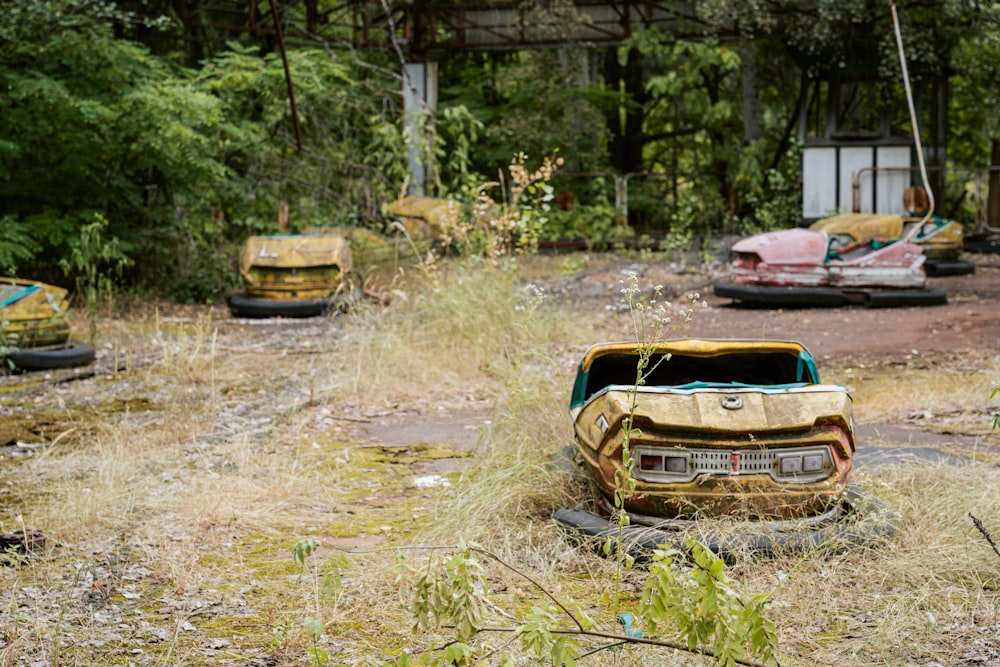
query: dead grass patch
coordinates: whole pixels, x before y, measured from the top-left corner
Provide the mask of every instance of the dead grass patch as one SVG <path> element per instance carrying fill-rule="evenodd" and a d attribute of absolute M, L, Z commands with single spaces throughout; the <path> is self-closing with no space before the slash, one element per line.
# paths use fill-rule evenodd
<path fill-rule="evenodd" d="M 828 370 L 826 376 L 850 387 L 859 406 L 858 417 L 867 421 L 902 421 L 914 414 L 926 411 L 936 415 L 958 410 L 987 412 L 990 404 L 990 390 L 1000 372 L 1000 361 L 985 353 L 979 358 L 965 357 L 960 365 L 937 359 L 926 361 L 907 361 L 889 364 L 880 363 Z"/>

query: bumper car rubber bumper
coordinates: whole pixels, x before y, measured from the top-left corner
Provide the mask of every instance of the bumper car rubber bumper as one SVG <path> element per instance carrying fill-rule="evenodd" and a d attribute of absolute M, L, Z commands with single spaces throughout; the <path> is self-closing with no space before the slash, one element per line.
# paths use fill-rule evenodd
<path fill-rule="evenodd" d="M 335 306 L 335 302 L 331 299 L 278 300 L 249 297 L 244 294 L 232 294 L 227 299 L 227 303 L 232 314 L 237 317 L 254 318 L 271 318 L 275 317 L 298 318 L 318 317 L 326 314 Z"/>
<path fill-rule="evenodd" d="M 14 369 L 25 371 L 48 370 L 77 367 L 93 363 L 95 356 L 95 351 L 92 345 L 78 341 L 71 340 L 62 344 L 43 347 L 14 349 L 6 355 L 6 359 L 13 365 Z"/>
<path fill-rule="evenodd" d="M 869 308 L 920 306 L 941 305 L 947 303 L 947 295 L 943 290 L 935 288 L 888 290 L 843 290 L 825 287 L 796 287 L 757 285 L 741 285 L 730 283 L 716 283 L 713 287 L 714 294 L 719 297 L 732 299 L 743 304 L 774 307 L 798 307 L 805 308 L 828 307 L 838 307 L 857 303 Z"/>
<path fill-rule="evenodd" d="M 853 548 L 871 545 L 889 539 L 897 530 L 897 517 L 880 502 L 855 486 L 849 486 L 836 510 L 818 520 L 767 522 L 726 522 L 710 520 L 670 521 L 668 527 L 654 527 L 634 524 L 622 528 L 623 549 L 638 560 L 648 559 L 660 545 L 685 550 L 687 538 L 695 538 L 725 560 L 732 561 L 741 555 L 769 556 L 792 553 L 799 554 L 810 552 L 841 553 Z M 608 536 L 618 536 L 619 527 L 607 518 L 591 511 L 560 508 L 552 516 L 563 529 L 585 540 L 591 537 L 598 548 Z"/>

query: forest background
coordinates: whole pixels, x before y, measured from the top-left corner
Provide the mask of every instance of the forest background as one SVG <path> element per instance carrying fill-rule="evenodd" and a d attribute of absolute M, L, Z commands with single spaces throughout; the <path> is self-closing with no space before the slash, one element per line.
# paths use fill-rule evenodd
<path fill-rule="evenodd" d="M 398 51 L 351 49 L 350 34 L 289 40 L 287 54 L 297 109 L 293 120 L 280 50 L 275 40 L 238 29 L 250 3 L 234 2 L 236 30 L 220 31 L 194 18 L 205 3 L 194 0 L 11 0 L 0 15 L 0 272 L 69 285 L 96 262 L 119 278 L 117 290 L 193 303 L 214 302 L 235 284 L 238 249 L 247 236 L 320 226 L 369 225 L 407 186 L 407 142 L 402 123 L 402 78 Z M 900 81 L 887 2 L 872 0 L 698 0 L 686 4 L 703 27 L 705 37 L 689 42 L 655 30 L 642 31 L 615 48 L 575 43 L 543 50 L 440 53 L 440 100 L 429 141 L 415 142 L 428 169 L 427 193 L 469 201 L 522 153 L 530 166 L 557 154 L 564 162 L 552 186 L 575 193 L 572 211 L 551 211 L 541 232 L 544 238 L 583 237 L 595 243 L 621 233 L 657 233 L 679 246 L 720 233 L 740 233 L 797 225 L 801 214 L 798 121 L 811 76 L 857 57 L 857 44 L 876 45 L 879 70 L 886 81 Z M 1000 4 L 976 0 L 912 0 L 898 3 L 912 77 L 945 72 L 949 85 L 949 163 L 985 171 L 1000 144 Z M 634 175 L 626 227 L 615 224 L 615 180 Z M 551 2 L 537 11 L 575 21 L 572 3 Z M 284 23 L 304 11 L 301 2 L 274 0 Z M 287 227 L 279 227 L 277 212 L 284 201 L 290 210 Z M 342 9 L 342 2 L 331 0 L 318 7 L 326 14 Z M 886 84 L 885 96 L 898 92 L 898 84 Z"/>

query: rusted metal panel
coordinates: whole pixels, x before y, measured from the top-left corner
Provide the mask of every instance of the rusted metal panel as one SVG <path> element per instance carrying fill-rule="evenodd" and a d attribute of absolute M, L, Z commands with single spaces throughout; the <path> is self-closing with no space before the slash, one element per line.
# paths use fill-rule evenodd
<path fill-rule="evenodd" d="M 336 291 L 346 273 L 352 270 L 352 260 L 349 242 L 343 236 L 332 234 L 312 234 L 306 235 L 261 236 L 252 237 L 244 244 L 240 259 L 240 272 L 248 296 L 269 299 L 315 299 L 327 297 Z"/>
<path fill-rule="evenodd" d="M 838 202 L 836 163 L 837 165 L 837 149 L 832 147 L 808 147 L 803 147 L 802 158 L 803 217 L 807 219 L 814 219 L 837 211 Z"/>
<path fill-rule="evenodd" d="M 68 292 L 63 288 L 35 281 L 5 277 L 0 279 L 0 330 L 5 344 L 17 347 L 35 347 L 60 344 L 68 339 L 70 331 L 65 315 L 68 308 Z"/>
<path fill-rule="evenodd" d="M 691 391 L 667 390 L 645 387 L 636 394 L 637 412 L 648 425 L 646 436 L 668 425 L 673 432 L 710 432 L 713 438 L 736 439 L 749 433 L 762 434 L 773 431 L 808 430 L 820 419 L 835 418 L 849 408 L 850 400 L 842 388 L 814 385 L 807 389 L 766 391 L 759 388 L 747 390 L 709 388 Z M 611 390 L 594 397 L 578 415 L 576 421 L 581 432 L 586 433 L 591 442 L 602 442 L 606 439 L 597 432 L 601 414 L 612 425 L 618 424 L 627 416 L 630 397 L 625 390 Z M 724 399 L 730 396 L 739 398 L 739 410 L 723 406 Z"/>
<path fill-rule="evenodd" d="M 351 269 L 351 259 L 349 243 L 343 236 L 332 234 L 311 234 L 303 235 L 253 236 L 246 241 L 241 252 L 240 267 L 242 271 L 252 266 L 260 266 L 290 268 L 306 268 L 326 266 L 337 266 L 346 271 Z"/>
<path fill-rule="evenodd" d="M 902 206 L 904 192 L 911 185 L 909 172 L 897 170 L 911 167 L 911 148 L 907 146 L 878 146 L 876 150 L 876 164 L 879 170 L 875 175 L 875 202 L 868 211 L 901 214 L 905 212 Z"/>
<path fill-rule="evenodd" d="M 458 201 L 415 195 L 409 195 L 387 204 L 385 210 L 389 215 L 397 217 L 404 226 L 408 235 L 414 240 L 428 239 L 439 235 L 440 231 L 454 227 L 462 214 L 462 204 Z"/>
<path fill-rule="evenodd" d="M 882 145 L 848 146 L 808 145 L 803 148 L 802 160 L 803 218 L 811 221 L 842 212 L 887 213 L 902 214 L 903 193 L 910 185 L 910 152 L 910 146 Z"/>

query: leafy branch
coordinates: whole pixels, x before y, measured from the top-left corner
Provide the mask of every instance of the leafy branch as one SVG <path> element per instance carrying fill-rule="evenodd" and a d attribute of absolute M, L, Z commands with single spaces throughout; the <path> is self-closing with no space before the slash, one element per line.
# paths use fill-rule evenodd
<path fill-rule="evenodd" d="M 602 631 L 577 601 L 561 601 L 539 582 L 488 550 L 461 542 L 456 553 L 418 568 L 408 565 L 402 555 L 395 568 L 403 608 L 412 616 L 414 632 L 427 632 L 443 628 L 455 630 L 456 640 L 417 656 L 405 655 L 381 665 L 471 665 L 496 653 L 490 647 L 472 645 L 481 633 L 511 633 L 518 639 L 522 649 L 551 660 L 554 666 L 574 667 L 579 659 L 619 645 L 647 645 L 712 658 L 720 665 L 744 665 L 756 667 L 776 663 L 775 649 L 777 640 L 773 624 L 764 614 L 768 601 L 766 594 L 744 601 L 726 574 L 723 560 L 693 539 L 689 544 L 694 561 L 687 566 L 676 549 L 656 551 L 637 611 L 641 631 L 624 634 Z M 483 621 L 488 609 L 497 607 L 488 598 L 489 591 L 480 557 L 488 558 L 530 583 L 553 603 L 546 607 L 535 606 L 520 625 L 494 626 Z M 581 653 L 580 640 L 586 638 L 612 642 Z"/>
<path fill-rule="evenodd" d="M 121 277 L 123 269 L 131 263 L 117 237 L 107 235 L 109 222 L 102 214 L 94 214 L 94 221 L 82 227 L 78 238 L 71 242 L 70 256 L 59 260 L 60 267 L 67 276 L 75 276 L 78 291 L 83 294 L 87 307 L 90 329 L 89 339 L 92 344 L 96 337 L 96 311 L 98 302 L 102 297 L 111 298 L 114 280 Z"/>
<path fill-rule="evenodd" d="M 994 412 L 992 419 L 992 428 L 995 430 L 1000 428 L 1000 409 Z M 996 398 L 999 393 L 1000 395 L 1000 383 L 999 385 L 994 386 L 991 393 L 991 399 Z"/>

